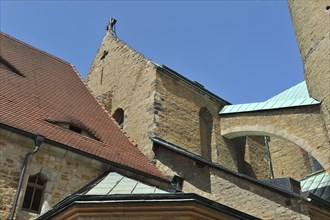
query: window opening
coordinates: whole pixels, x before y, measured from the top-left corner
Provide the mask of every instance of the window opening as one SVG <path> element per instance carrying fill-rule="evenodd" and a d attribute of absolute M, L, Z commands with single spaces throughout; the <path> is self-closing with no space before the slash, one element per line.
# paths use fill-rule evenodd
<path fill-rule="evenodd" d="M 48 122 L 65 129 L 73 132 L 77 133 L 86 137 L 92 138 L 96 140 L 101 141 L 95 134 L 85 127 L 86 126 L 81 125 L 82 127 L 76 125 L 81 123 L 78 123 L 80 122 L 71 124 L 70 122 L 57 122 L 46 120 Z"/>
<path fill-rule="evenodd" d="M 26 189 L 22 207 L 25 211 L 26 210 L 39 213 L 41 208 L 43 194 L 44 192 L 46 181 L 38 174 L 37 175 L 31 176 L 30 176 L 28 180 L 28 184 Z"/>
<path fill-rule="evenodd" d="M 69 130 L 73 131 L 77 133 L 82 133 L 82 129 L 78 127 L 73 125 L 69 125 Z"/>
<path fill-rule="evenodd" d="M 113 117 L 120 127 L 123 128 L 124 126 L 124 110 L 120 108 L 116 109 L 116 110 L 113 115 Z"/>
<path fill-rule="evenodd" d="M 101 60 L 106 59 L 104 58 L 108 55 L 108 51 L 105 50 L 104 49 L 103 54 L 100 59 Z"/>

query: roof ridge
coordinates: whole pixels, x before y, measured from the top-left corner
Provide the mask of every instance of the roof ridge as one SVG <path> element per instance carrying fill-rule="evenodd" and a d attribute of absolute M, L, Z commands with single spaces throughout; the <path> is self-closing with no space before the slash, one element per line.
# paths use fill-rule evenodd
<path fill-rule="evenodd" d="M 88 91 L 89 91 L 93 98 L 98 104 L 102 109 L 109 117 L 111 120 L 115 122 L 115 121 L 109 113 L 105 108 L 105 107 L 101 101 L 96 98 L 93 94 L 92 90 L 89 87 L 87 83 L 83 80 L 81 76 L 77 70 L 74 65 L 70 64 L 74 71 L 77 75 L 81 81 L 85 86 Z M 115 125 L 121 129 L 121 128 L 116 122 Z"/>
<path fill-rule="evenodd" d="M 306 81 L 303 81 L 291 87 L 272 97 L 264 101 L 260 102 L 245 103 L 241 104 L 227 105 L 222 108 L 219 113 L 220 114 L 238 113 L 255 111 L 266 110 L 272 110 L 292 107 L 296 107 L 312 105 L 319 104 L 320 102 L 311 96 L 308 91 Z"/>
<path fill-rule="evenodd" d="M 290 96 L 291 94 L 291 97 L 286 99 L 287 100 L 296 100 L 298 99 L 294 97 L 293 98 L 291 93 L 290 95 L 290 93 L 296 92 L 294 91 L 298 88 L 307 86 L 306 83 L 305 79 L 304 81 L 301 81 L 301 82 L 294 85 L 288 88 L 272 97 L 264 101 L 265 102 L 271 101 L 275 100 L 276 102 L 276 98 L 280 97 L 284 95 L 286 95 L 287 96 L 289 92 L 289 94 Z M 307 94 L 309 98 L 312 98 L 309 93 L 307 89 L 307 91 L 306 95 Z M 281 99 L 279 100 L 284 100 L 282 99 Z M 305 96 L 304 98 L 306 98 Z"/>
<path fill-rule="evenodd" d="M 30 48 L 47 56 L 54 59 L 67 65 L 72 65 L 72 64 L 66 61 L 65 61 L 62 59 L 51 54 L 46 52 L 31 45 L 22 41 L 7 34 L 1 31 L 0 30 L 0 34 L 11 39 L 24 46 L 30 47 Z"/>

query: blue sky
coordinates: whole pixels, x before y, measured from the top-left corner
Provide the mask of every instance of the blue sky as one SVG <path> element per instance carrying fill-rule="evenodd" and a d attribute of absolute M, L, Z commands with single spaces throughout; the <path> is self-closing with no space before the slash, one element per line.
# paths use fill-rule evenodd
<path fill-rule="evenodd" d="M 262 1 L 164 1 L 9 1 L 1 0 L 1 31 L 73 64 L 84 79 L 105 34 L 105 28 L 110 17 L 115 17 L 118 21 L 116 27 L 118 37 L 132 47 L 154 62 L 168 66 L 188 78 L 203 84 L 205 88 L 234 104 L 263 101 L 304 80 L 302 64 L 286 0 Z"/>

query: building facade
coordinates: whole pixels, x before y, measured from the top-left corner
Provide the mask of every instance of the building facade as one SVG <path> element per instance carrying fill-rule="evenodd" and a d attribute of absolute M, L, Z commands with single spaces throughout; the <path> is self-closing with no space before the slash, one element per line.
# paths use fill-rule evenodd
<path fill-rule="evenodd" d="M 166 66 L 155 63 L 148 59 L 113 35 L 110 30 L 105 36 L 92 65 L 86 80 L 89 87 L 92 91 L 104 104 L 108 112 L 115 117 L 117 111 L 121 111 L 120 123 L 124 131 L 138 143 L 139 149 L 163 171 L 168 175 L 177 174 L 185 179 L 183 190 L 189 192 L 194 192 L 218 201 L 216 197 L 224 194 L 216 190 L 222 185 L 219 180 L 223 178 L 214 168 L 222 167 L 236 173 L 246 175 L 261 181 L 273 178 L 283 178 L 290 177 L 299 180 L 319 169 L 329 170 L 329 158 L 330 150 L 327 124 L 329 120 L 323 110 L 326 102 L 313 95 L 310 88 L 310 82 L 303 82 L 264 102 L 239 105 L 233 105 L 207 90 L 197 82 L 188 79 Z M 324 27 L 328 21 L 327 17 L 326 2 L 319 1 L 318 5 L 299 1 L 294 2 L 300 6 L 294 7 L 289 3 L 294 20 L 299 7 L 309 10 L 314 7 L 322 9 L 311 12 L 311 16 L 321 16 Z M 317 71 L 324 86 L 328 80 L 329 72 L 326 68 L 329 61 L 321 54 L 324 65 L 323 71 Z M 247 212 L 266 219 L 276 216 L 275 212 L 265 215 L 259 213 L 260 209 L 255 205 L 255 210 Z M 248 200 L 242 199 L 242 204 L 236 201 L 229 201 L 226 196 L 226 201 L 220 201 L 233 207 L 244 207 Z M 316 87 L 323 96 L 327 97 L 328 90 L 326 86 Z M 239 184 L 236 182 L 230 186 L 237 190 Z M 321 35 L 327 36 L 327 31 L 323 29 Z M 266 151 L 268 145 L 271 159 Z M 299 40 L 300 33 L 296 32 Z M 305 74 L 310 74 L 305 69 Z M 272 168 L 269 167 L 272 160 Z M 246 207 L 245 211 L 252 207 Z M 302 16 L 303 12 L 297 13 Z M 319 66 L 315 64 L 314 69 Z"/>
<path fill-rule="evenodd" d="M 89 90 L 72 65 L 11 37 L 1 32 L 1 74 L 0 181 L 0 219 L 129 219 L 133 216 L 142 219 L 330 219 L 329 106 L 328 86 L 329 78 L 329 30 L 321 27 L 329 26 L 329 1 L 288 1 L 304 64 L 306 81 L 299 84 L 263 102 L 234 105 L 209 91 L 200 84 L 190 80 L 166 66 L 152 62 L 123 42 L 114 35 L 110 26 L 97 53 L 86 80 Z M 32 142 L 36 136 L 44 140 L 38 144 Z"/>

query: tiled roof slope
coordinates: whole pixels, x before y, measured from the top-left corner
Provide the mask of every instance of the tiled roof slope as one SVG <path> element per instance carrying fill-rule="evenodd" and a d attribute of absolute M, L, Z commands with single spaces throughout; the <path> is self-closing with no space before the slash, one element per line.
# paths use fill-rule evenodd
<path fill-rule="evenodd" d="M 263 102 L 253 103 L 242 104 L 230 105 L 226 105 L 220 112 L 220 114 L 227 114 L 234 113 L 247 112 L 265 110 L 284 108 L 291 107 L 311 105 L 319 104 L 320 102 L 311 97 L 308 92 L 306 82 L 304 81 L 292 87 L 273 97 Z"/>
<path fill-rule="evenodd" d="M 88 89 L 72 65 L 44 52 L 32 47 L 1 32 L 0 37 L 1 46 L 0 49 L 1 60 L 0 70 L 0 123 L 15 128 L 26 131 L 30 133 L 43 135 L 48 139 L 112 162 L 144 173 L 162 178 L 165 178 L 161 172 L 154 166 L 150 162 L 138 149 L 120 129 L 120 128 L 101 106 Z M 54 122 L 63 122 L 76 125 L 86 130 L 96 138 L 90 138 L 55 125 Z"/>

